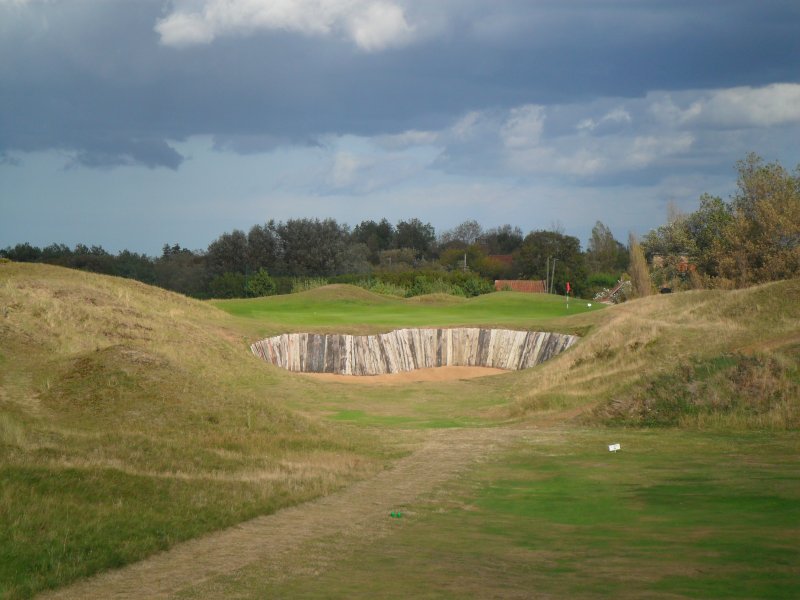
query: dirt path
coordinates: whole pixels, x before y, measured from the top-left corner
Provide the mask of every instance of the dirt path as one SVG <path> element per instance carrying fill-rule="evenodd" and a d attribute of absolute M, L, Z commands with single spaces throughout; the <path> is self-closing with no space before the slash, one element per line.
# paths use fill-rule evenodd
<path fill-rule="evenodd" d="M 116 571 L 108 572 L 66 588 L 46 594 L 41 598 L 97 599 L 116 598 L 168 598 L 176 596 L 226 597 L 226 592 L 215 581 L 257 562 L 266 577 L 284 578 L 317 573 L 335 560 L 343 544 L 388 535 L 394 520 L 389 518 L 390 511 L 404 510 L 479 460 L 517 439 L 535 434 L 532 430 L 507 428 L 432 430 L 413 454 L 397 462 L 392 468 L 325 498 L 277 512 L 201 538 L 183 543 L 168 551 Z"/>

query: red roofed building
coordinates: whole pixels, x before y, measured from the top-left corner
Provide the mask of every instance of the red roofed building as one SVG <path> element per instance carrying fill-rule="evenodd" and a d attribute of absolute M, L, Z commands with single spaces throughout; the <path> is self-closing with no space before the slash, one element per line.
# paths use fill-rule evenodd
<path fill-rule="evenodd" d="M 495 280 L 495 290 L 498 291 L 508 290 L 517 292 L 532 293 L 546 293 L 546 284 L 544 280 Z"/>

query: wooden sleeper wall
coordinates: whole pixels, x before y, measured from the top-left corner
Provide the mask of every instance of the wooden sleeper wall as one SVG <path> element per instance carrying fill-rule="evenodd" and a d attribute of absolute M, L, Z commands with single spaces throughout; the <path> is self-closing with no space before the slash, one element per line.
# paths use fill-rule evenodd
<path fill-rule="evenodd" d="M 546 360 L 565 350 L 578 340 L 577 336 L 548 332 L 535 332 L 478 328 L 456 328 L 452 329 L 402 329 L 383 334 L 363 336 L 301 333 L 284 334 L 258 341 L 251 345 L 252 352 L 266 361 L 291 371 L 353 375 L 381 375 L 441 366 L 480 366 L 514 370 L 529 368 Z"/>

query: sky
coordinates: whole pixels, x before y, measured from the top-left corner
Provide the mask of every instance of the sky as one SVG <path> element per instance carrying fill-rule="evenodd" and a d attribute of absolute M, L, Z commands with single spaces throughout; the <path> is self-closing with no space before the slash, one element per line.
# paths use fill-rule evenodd
<path fill-rule="evenodd" d="M 201 250 L 222 233 L 274 220 L 331 217 L 353 226 L 364 220 L 420 218 L 441 232 L 472 218 L 488 228 L 508 223 L 528 231 L 555 227 L 586 242 L 596 221 L 603 221 L 621 241 L 665 223 L 669 205 L 691 213 L 704 192 L 728 199 L 736 192 L 736 163 L 752 151 L 791 170 L 800 163 L 800 6 L 796 0 L 193 0 L 0 0 L 0 248 L 23 242 L 101 245 L 112 253 L 125 249 L 157 256 L 165 243 Z"/>

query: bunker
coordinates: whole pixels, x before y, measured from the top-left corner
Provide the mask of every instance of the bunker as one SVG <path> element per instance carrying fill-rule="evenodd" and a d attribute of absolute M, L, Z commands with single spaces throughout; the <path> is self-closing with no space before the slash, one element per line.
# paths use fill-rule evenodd
<path fill-rule="evenodd" d="M 344 375 L 383 375 L 444 366 L 461 366 L 484 367 L 517 370 L 535 366 L 564 351 L 578 340 L 577 336 L 558 333 L 482 328 L 431 328 L 427 329 L 401 329 L 383 334 L 361 336 L 332 334 L 288 333 L 258 341 L 251 345 L 252 352 L 267 362 L 294 372 L 339 374 Z"/>

